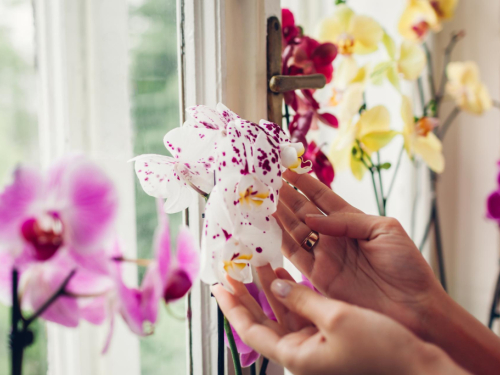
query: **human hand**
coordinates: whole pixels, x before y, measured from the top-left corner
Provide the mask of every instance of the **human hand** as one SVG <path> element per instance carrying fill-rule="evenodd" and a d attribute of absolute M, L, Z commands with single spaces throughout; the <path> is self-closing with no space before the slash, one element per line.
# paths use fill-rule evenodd
<path fill-rule="evenodd" d="M 284 175 L 285 179 L 304 193 L 305 197 L 286 183 L 280 191 L 280 204 L 275 215 L 283 228 L 283 253 L 314 285 L 323 295 L 380 312 L 398 321 L 421 337 L 427 337 L 426 329 L 423 325 L 429 306 L 447 297 L 429 266 L 397 220 L 390 218 L 366 215 L 346 202 L 320 182 L 308 175 L 300 175 L 287 171 Z M 310 253 L 299 246 L 312 230 L 319 233 L 319 241 Z"/>
<path fill-rule="evenodd" d="M 381 314 L 342 302 L 328 299 L 306 287 L 296 284 L 284 269 L 277 270 L 278 275 L 286 279 L 277 280 L 269 266 L 258 271 L 264 289 L 279 321 L 269 320 L 244 285 L 231 279 L 228 280 L 234 291 L 234 296 L 219 285 L 213 286 L 212 291 L 225 315 L 244 342 L 271 360 L 284 366 L 296 375 L 305 374 L 398 374 L 463 374 L 467 373 L 452 362 L 441 350 L 434 346 L 421 341 L 403 326 Z"/>

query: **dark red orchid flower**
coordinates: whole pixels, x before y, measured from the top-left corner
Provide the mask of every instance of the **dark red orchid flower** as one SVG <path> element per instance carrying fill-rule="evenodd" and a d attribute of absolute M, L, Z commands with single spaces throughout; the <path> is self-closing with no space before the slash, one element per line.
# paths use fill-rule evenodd
<path fill-rule="evenodd" d="M 301 31 L 300 27 L 296 26 L 294 16 L 292 12 L 286 8 L 282 8 L 282 23 L 283 45 L 283 49 L 287 45 L 293 42 L 296 38 L 301 36 Z"/>
<path fill-rule="evenodd" d="M 301 94 L 300 96 L 294 91 L 285 93 L 284 97 L 285 103 L 291 107 L 296 112 L 296 116 L 294 117 L 294 121 L 298 120 L 297 115 L 306 116 L 310 112 L 314 113 L 311 120 L 310 129 L 318 130 L 317 122 L 318 120 L 324 124 L 334 128 L 338 128 L 338 120 L 333 114 L 320 111 L 320 105 L 313 96 L 312 90 L 301 90 Z"/>
<path fill-rule="evenodd" d="M 293 75 L 306 75 L 319 73 L 325 75 L 328 84 L 333 78 L 333 67 L 332 63 L 337 55 L 337 47 L 331 43 L 321 43 L 307 36 L 302 36 L 298 45 L 288 46 L 289 49 L 293 48 L 293 52 L 288 51 L 285 49 L 284 54 L 287 59 L 286 74 Z M 291 54 L 292 55 L 288 58 L 287 54 Z"/>
<path fill-rule="evenodd" d="M 334 169 L 332 164 L 324 153 L 322 152 L 320 147 L 313 141 L 308 144 L 306 152 L 303 156 L 304 160 L 310 160 L 312 163 L 312 170 L 316 175 L 318 179 L 330 188 L 335 176 Z"/>

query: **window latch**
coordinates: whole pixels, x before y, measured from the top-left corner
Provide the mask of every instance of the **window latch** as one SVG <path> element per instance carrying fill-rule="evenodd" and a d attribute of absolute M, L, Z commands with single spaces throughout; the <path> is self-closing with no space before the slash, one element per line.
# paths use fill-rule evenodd
<path fill-rule="evenodd" d="M 295 76 L 287 75 L 282 75 L 282 31 L 280 21 L 276 16 L 271 16 L 267 22 L 267 78 L 268 82 L 267 89 L 267 104 L 268 120 L 281 126 L 282 119 L 283 93 L 301 89 L 316 89 L 323 88 L 326 83 L 326 79 L 324 75 L 318 74 Z"/>

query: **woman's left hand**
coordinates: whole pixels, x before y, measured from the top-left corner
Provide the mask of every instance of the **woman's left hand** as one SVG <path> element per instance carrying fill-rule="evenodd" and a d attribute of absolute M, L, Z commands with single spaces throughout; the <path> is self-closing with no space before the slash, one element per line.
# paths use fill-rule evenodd
<path fill-rule="evenodd" d="M 307 287 L 297 284 L 284 269 L 278 269 L 277 273 L 282 279 L 277 278 L 270 265 L 257 269 L 264 290 L 279 322 L 271 320 L 265 315 L 260 306 L 249 293 L 244 285 L 228 278 L 229 282 L 235 291 L 234 296 L 218 284 L 211 289 L 223 312 L 243 341 L 266 357 L 282 365 L 295 374 L 390 374 L 394 373 L 403 374 L 423 373 L 430 374 L 463 374 L 467 373 L 450 360 L 448 356 L 438 348 L 419 340 L 415 335 L 398 323 L 381 314 L 342 302 L 325 298 Z"/>

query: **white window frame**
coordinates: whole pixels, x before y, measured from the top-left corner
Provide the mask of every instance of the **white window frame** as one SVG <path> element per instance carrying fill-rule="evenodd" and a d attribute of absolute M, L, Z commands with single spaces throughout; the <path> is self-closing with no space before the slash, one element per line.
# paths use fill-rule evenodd
<path fill-rule="evenodd" d="M 36 9 L 37 58 L 39 74 L 41 165 L 46 167 L 56 159 L 69 152 L 79 151 L 88 154 L 104 167 L 118 186 L 121 208 L 117 226 L 118 234 L 125 244 L 127 255 L 134 256 L 136 252 L 135 211 L 133 170 L 125 161 L 132 157 L 132 133 L 128 87 L 128 4 L 126 0 L 38 0 L 34 2 Z M 181 113 L 189 106 L 199 104 L 215 106 L 220 100 L 244 117 L 256 121 L 267 116 L 266 97 L 266 21 L 269 16 L 280 16 L 280 0 L 239 1 L 235 0 L 177 0 L 179 30 Z M 116 319 L 115 331 L 110 351 L 103 357 L 100 352 L 108 326 L 97 327 L 82 323 L 77 329 L 68 329 L 48 323 L 49 375 L 96 375 L 140 374 L 139 342 L 120 319 Z M 191 348 L 192 368 L 188 365 L 188 374 L 217 374 L 217 317 L 215 300 L 211 298 L 208 286 L 197 282 L 191 294 Z M 191 229 L 198 237 L 201 232 L 201 212 L 204 202 L 200 199 L 197 205 L 189 208 Z M 282 375 L 284 370 L 271 364 L 268 369 L 268 375 Z M 233 374 L 232 365 L 226 362 L 226 373 Z M 133 279 L 137 276 L 131 272 L 125 277 Z"/>

